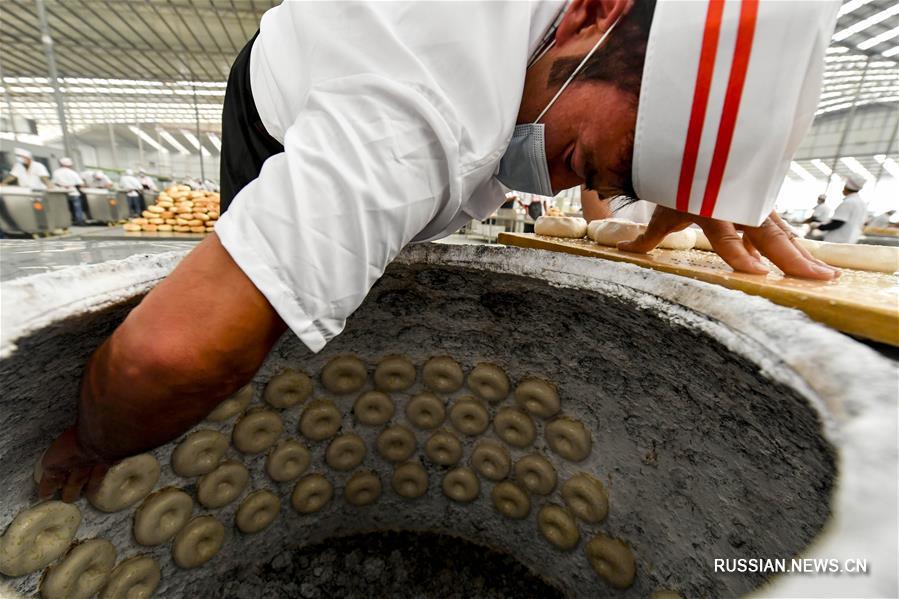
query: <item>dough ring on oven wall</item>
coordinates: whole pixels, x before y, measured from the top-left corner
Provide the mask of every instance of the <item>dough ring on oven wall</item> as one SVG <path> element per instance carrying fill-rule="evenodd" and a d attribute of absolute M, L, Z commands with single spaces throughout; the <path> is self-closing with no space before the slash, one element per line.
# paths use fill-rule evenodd
<path fill-rule="evenodd" d="M 405 412 L 408 420 L 418 428 L 427 430 L 436 428 L 444 421 L 446 414 L 445 406 L 442 400 L 432 393 L 428 392 L 424 392 L 416 395 L 411 398 L 407 404 Z"/>
<path fill-rule="evenodd" d="M 501 401 L 508 395 L 510 386 L 508 377 L 504 371 L 497 365 L 490 363 L 481 363 L 476 365 L 469 375 L 467 383 L 469 388 L 480 398 L 489 402 L 494 403 Z"/>
<path fill-rule="evenodd" d="M 253 388 L 252 384 L 248 384 L 223 401 L 207 416 L 208 420 L 215 422 L 220 422 L 228 419 L 242 412 L 249 404 L 252 400 L 253 396 Z"/>
<path fill-rule="evenodd" d="M 42 599 L 90 599 L 105 585 L 116 562 L 116 549 L 109 541 L 102 539 L 91 539 L 74 545 L 64 558 L 50 567 L 45 574 L 40 586 L 40 591 Z"/>
<path fill-rule="evenodd" d="M 219 464 L 229 445 L 228 437 L 217 431 L 206 429 L 201 429 L 190 434 L 177 445 L 172 453 L 171 460 L 172 469 L 178 475 L 184 477 L 192 477 L 201 475 L 211 471 Z"/>
<path fill-rule="evenodd" d="M 18 513 L 0 539 L 0 573 L 13 577 L 21 576 L 42 569 L 65 552 L 71 543 L 81 522 L 81 512 L 76 506 L 59 501 L 46 501 Z"/>
<path fill-rule="evenodd" d="M 404 498 L 411 499 L 417 498 L 423 495 L 428 489 L 428 478 L 427 471 L 417 462 L 407 462 L 397 466 L 393 474 L 391 481 L 391 486 L 396 493 Z"/>
<path fill-rule="evenodd" d="M 343 355 L 332 358 L 323 368 L 320 375 L 323 386 L 329 391 L 336 394 L 345 394 L 360 390 L 364 385 L 367 378 L 367 369 L 364 362 L 358 357 L 351 355 Z"/>
<path fill-rule="evenodd" d="M 267 456 L 265 465 L 267 473 L 271 479 L 277 482 L 284 482 L 292 480 L 298 477 L 306 471 L 310 464 L 311 459 L 309 450 L 295 439 L 287 439 L 280 442 Z"/>
<path fill-rule="evenodd" d="M 211 509 L 220 508 L 230 503 L 242 493 L 249 480 L 249 473 L 247 469 L 242 463 L 234 461 L 226 461 L 211 472 L 204 475 L 200 478 L 197 487 L 197 498 L 200 504 Z"/>
<path fill-rule="evenodd" d="M 481 434 L 487 429 L 490 419 L 489 414 L 486 408 L 480 400 L 472 396 L 465 396 L 456 401 L 451 407 L 449 411 L 449 417 L 450 421 L 456 429 L 465 435 L 470 436 L 476 436 Z"/>
<path fill-rule="evenodd" d="M 514 394 L 518 405 L 533 415 L 545 419 L 550 418 L 558 413 L 560 409 L 560 398 L 554 385 L 542 379 L 531 377 L 521 382 L 515 390 Z"/>
<path fill-rule="evenodd" d="M 246 412 L 236 423 L 232 432 L 232 440 L 236 448 L 241 452 L 247 454 L 255 454 L 266 450 L 273 445 L 283 431 L 283 421 L 277 412 L 263 408 L 256 408 Z"/>
<path fill-rule="evenodd" d="M 307 404 L 301 415 L 299 425 L 299 431 L 305 437 L 313 441 L 321 441 L 333 436 L 340 429 L 342 418 L 342 413 L 332 402 L 325 400 L 315 400 Z"/>
<path fill-rule="evenodd" d="M 622 589 L 630 587 L 634 581 L 636 569 L 635 559 L 632 550 L 623 542 L 600 533 L 588 542 L 586 546 L 586 554 L 591 565 L 598 575 L 615 588 Z"/>
<path fill-rule="evenodd" d="M 576 517 L 588 523 L 598 523 L 606 518 L 609 507 L 608 497 L 604 487 L 600 481 L 585 473 L 574 475 L 562 485 L 561 494 L 564 502 Z"/>
<path fill-rule="evenodd" d="M 380 361 L 375 370 L 374 374 L 375 388 L 390 392 L 402 391 L 412 386 L 416 379 L 416 369 L 413 363 L 407 358 L 403 356 L 389 356 Z"/>
<path fill-rule="evenodd" d="M 284 409 L 304 402 L 312 394 L 312 381 L 307 375 L 288 368 L 270 379 L 263 392 L 263 400 L 274 408 Z"/>
<path fill-rule="evenodd" d="M 333 493 L 333 487 L 329 481 L 323 476 L 317 473 L 313 473 L 304 477 L 297 482 L 292 493 L 291 500 L 292 505 L 296 511 L 302 514 L 307 514 L 319 511 L 326 504 L 331 500 Z"/>
<path fill-rule="evenodd" d="M 424 366 L 422 372 L 422 380 L 425 386 L 432 391 L 444 393 L 450 393 L 456 391 L 461 388 L 464 381 L 464 374 L 461 367 L 453 358 L 446 356 L 438 356 L 428 360 Z"/>
<path fill-rule="evenodd" d="M 158 481 L 160 474 L 160 466 L 156 458 L 149 454 L 141 454 L 123 460 L 110 468 L 104 476 L 100 485 L 85 492 L 88 501 L 97 509 L 104 512 L 115 512 L 126 508 L 140 501 L 150 493 Z M 221 436 L 224 441 L 227 447 L 227 439 Z"/>
<path fill-rule="evenodd" d="M 368 391 L 361 394 L 354 403 L 353 412 L 357 420 L 363 424 L 373 426 L 379 426 L 389 421 L 395 411 L 394 403 L 388 395 L 380 391 Z"/>
<path fill-rule="evenodd" d="M 107 584 L 100 595 L 100 599 L 149 599 L 153 594 L 161 579 L 161 570 L 156 560 L 147 555 L 137 555 L 121 562 L 115 567 L 109 577 Z"/>
<path fill-rule="evenodd" d="M 505 478 L 509 474 L 511 467 L 511 458 L 508 451 L 502 443 L 489 439 L 484 439 L 477 444 L 471 455 L 471 463 L 474 469 L 480 474 L 486 478 L 493 481 L 499 481 Z"/>
<path fill-rule="evenodd" d="M 351 470 L 360 464 L 364 459 L 367 453 L 367 449 L 365 443 L 360 436 L 353 433 L 346 433 L 333 439 L 326 449 L 326 463 L 332 468 L 339 471 L 346 471 Z"/>
<path fill-rule="evenodd" d="M 581 461 L 589 455 L 592 445 L 592 441 L 590 433 L 580 421 L 566 417 L 559 417 L 546 425 L 544 434 L 547 442 L 552 450 L 563 458 L 575 462 Z"/>
<path fill-rule="evenodd" d="M 494 417 L 493 424 L 497 436 L 510 445 L 517 448 L 523 448 L 532 444 L 536 436 L 536 429 L 532 419 L 527 413 L 516 408 L 507 407 L 499 410 Z"/>
<path fill-rule="evenodd" d="M 154 493 L 147 498 L 135 512 L 133 531 L 135 540 L 138 544 L 148 546 L 155 546 L 166 542 L 176 535 L 187 522 L 193 512 L 193 501 L 190 495 L 176 488 L 168 487 Z"/>
<path fill-rule="evenodd" d="M 379 454 L 385 459 L 392 462 L 401 462 L 407 460 L 415 452 L 417 445 L 417 441 L 415 435 L 407 427 L 400 425 L 394 425 L 383 430 L 378 437 L 376 443 Z"/>
<path fill-rule="evenodd" d="M 224 541 L 225 532 L 224 527 L 218 520 L 211 516 L 198 516 L 185 525 L 178 533 L 175 538 L 172 549 L 172 555 L 176 564 L 182 568 L 188 569 L 203 565 L 218 553 Z"/>
<path fill-rule="evenodd" d="M 253 534 L 261 531 L 268 527 L 277 517 L 280 511 L 281 503 L 280 498 L 269 490 L 261 489 L 249 494 L 240 505 L 235 515 L 235 524 L 242 533 Z"/>

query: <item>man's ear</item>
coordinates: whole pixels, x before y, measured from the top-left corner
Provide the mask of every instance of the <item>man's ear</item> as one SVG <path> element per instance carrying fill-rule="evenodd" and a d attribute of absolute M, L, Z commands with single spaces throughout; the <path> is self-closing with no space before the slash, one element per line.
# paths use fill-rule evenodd
<path fill-rule="evenodd" d="M 560 46 L 583 31 L 589 33 L 601 33 L 607 30 L 618 17 L 627 13 L 635 0 L 573 0 L 562 19 L 557 29 L 555 39 L 556 45 Z"/>

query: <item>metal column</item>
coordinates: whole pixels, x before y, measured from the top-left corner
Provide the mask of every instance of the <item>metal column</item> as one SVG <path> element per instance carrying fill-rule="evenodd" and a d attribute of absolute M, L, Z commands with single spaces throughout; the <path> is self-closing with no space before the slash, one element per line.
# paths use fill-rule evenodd
<path fill-rule="evenodd" d="M 194 103 L 195 118 L 196 130 L 195 134 L 198 142 L 198 151 L 200 163 L 201 183 L 206 180 L 205 173 L 203 152 L 203 148 L 200 131 L 200 121 L 198 109 L 198 104 L 195 85 L 192 84 L 193 97 Z"/>
<path fill-rule="evenodd" d="M 0 83 L 2 83 L 4 88 L 4 95 L 11 131 L 13 134 L 13 140 L 18 142 L 18 135 L 19 135 L 12 106 L 10 93 L 8 88 L 3 79 L 2 65 L 0 65 Z"/>
<path fill-rule="evenodd" d="M 842 154 L 843 149 L 854 119 L 858 102 L 858 98 L 862 88 L 871 60 L 871 56 L 869 54 L 866 59 L 865 63 L 853 100 L 839 143 L 831 164 L 831 173 L 828 177 L 824 192 L 826 194 L 831 182 L 836 173 L 837 163 Z"/>
<path fill-rule="evenodd" d="M 72 156 L 72 147 L 70 142 L 63 98 L 59 88 L 57 70 L 52 38 L 49 30 L 45 6 L 43 0 L 35 0 L 42 41 L 44 46 L 48 67 L 48 74 L 56 105 L 59 122 L 62 131 L 64 151 L 66 156 Z"/>
<path fill-rule="evenodd" d="M 114 129 L 112 123 L 107 123 L 107 127 L 110 141 L 111 148 L 113 156 L 113 165 L 115 168 L 119 168 L 119 162 L 116 142 L 115 140 Z"/>
<path fill-rule="evenodd" d="M 143 141 L 141 136 L 137 135 L 139 154 L 139 160 L 140 168 L 145 168 L 144 154 Z M 136 127 L 140 128 L 139 123 L 136 123 Z"/>

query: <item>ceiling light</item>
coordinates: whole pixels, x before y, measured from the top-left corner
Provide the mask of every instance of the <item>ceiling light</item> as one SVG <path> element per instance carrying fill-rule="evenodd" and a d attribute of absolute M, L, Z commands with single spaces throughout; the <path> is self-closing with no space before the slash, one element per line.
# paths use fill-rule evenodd
<path fill-rule="evenodd" d="M 899 14 L 899 3 L 898 3 L 869 17 L 859 21 L 844 29 L 835 33 L 833 37 L 833 41 L 842 41 L 853 35 L 862 31 L 873 25 L 881 22 L 894 15 Z"/>
<path fill-rule="evenodd" d="M 841 157 L 839 162 L 841 162 L 852 171 L 861 176 L 867 180 L 872 181 L 875 179 L 874 175 L 868 171 L 856 158 L 849 156 L 851 157 Z"/>
<path fill-rule="evenodd" d="M 146 143 L 157 150 L 162 153 L 168 153 L 168 150 L 154 139 L 138 127 L 134 126 L 128 126 L 129 130 Z"/>
<path fill-rule="evenodd" d="M 865 40 L 857 45 L 858 48 L 862 50 L 867 50 L 883 42 L 891 39 L 899 35 L 899 26 L 897 26 Z"/>
<path fill-rule="evenodd" d="M 200 151 L 204 157 L 212 156 L 206 148 L 202 146 L 198 138 L 192 133 L 188 131 L 182 129 L 180 132 L 191 144 L 194 148 Z"/>
<path fill-rule="evenodd" d="M 832 169 L 825 163 L 819 159 L 811 159 L 811 164 L 817 168 L 822 174 L 829 177 L 832 173 Z"/>
<path fill-rule="evenodd" d="M 804 180 L 813 183 L 817 180 L 804 168 L 800 165 L 794 161 L 791 161 L 790 166 L 790 170 L 795 174 Z"/>
<path fill-rule="evenodd" d="M 873 0 L 850 0 L 842 5 L 838 13 L 838 18 L 850 13 L 854 11 L 864 5 L 872 1 Z"/>
<path fill-rule="evenodd" d="M 217 151 L 221 152 L 221 140 L 216 134 L 211 132 L 207 132 L 207 136 L 211 143 L 213 144 Z"/>
<path fill-rule="evenodd" d="M 170 134 L 166 131 L 160 129 L 159 135 L 171 145 L 175 148 L 183 155 L 191 155 L 191 152 L 186 148 L 179 142 Z"/>
<path fill-rule="evenodd" d="M 899 165 L 896 161 L 891 158 L 887 158 L 881 163 L 883 168 L 894 178 L 899 179 Z"/>
<path fill-rule="evenodd" d="M 887 57 L 891 57 L 896 55 L 899 54 L 899 46 L 895 46 L 893 47 L 888 49 L 882 52 L 882 56 Z"/>

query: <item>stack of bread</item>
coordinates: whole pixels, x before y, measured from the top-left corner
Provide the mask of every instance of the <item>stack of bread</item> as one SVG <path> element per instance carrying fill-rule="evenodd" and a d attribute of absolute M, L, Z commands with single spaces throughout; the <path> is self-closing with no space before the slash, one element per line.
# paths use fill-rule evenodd
<path fill-rule="evenodd" d="M 167 188 L 157 196 L 156 203 L 143 211 L 140 218 L 132 218 L 123 227 L 126 231 L 204 233 L 212 232 L 220 214 L 220 198 L 219 193 L 192 189 L 185 185 L 174 185 Z"/>

